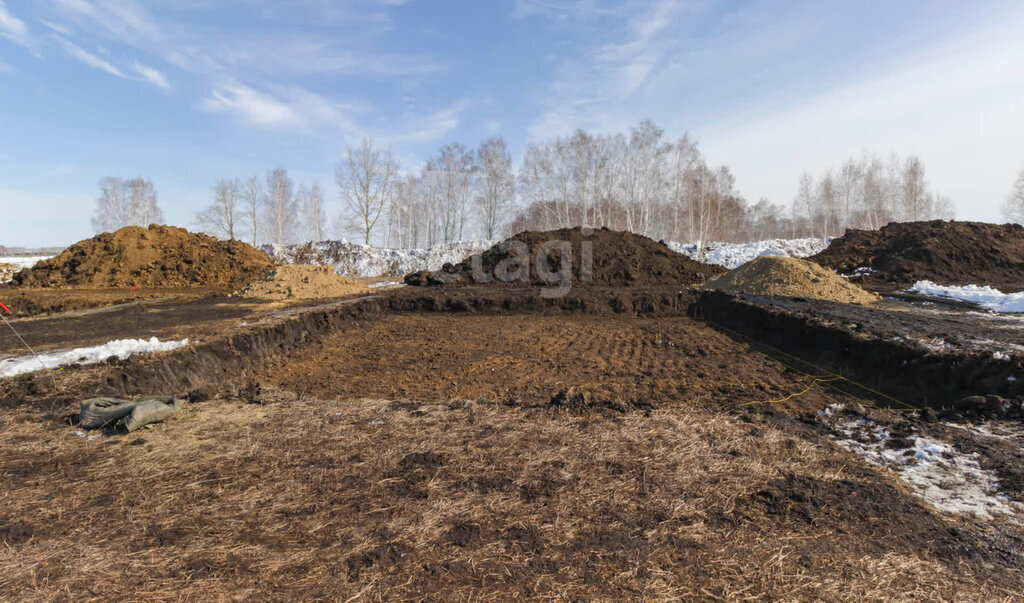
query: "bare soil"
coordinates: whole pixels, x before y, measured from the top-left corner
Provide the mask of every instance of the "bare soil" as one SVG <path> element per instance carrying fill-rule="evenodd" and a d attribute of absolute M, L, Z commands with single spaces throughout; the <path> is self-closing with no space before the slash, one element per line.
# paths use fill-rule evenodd
<path fill-rule="evenodd" d="M 636 234 L 605 229 L 593 229 L 577 227 L 543 232 L 528 231 L 520 233 L 482 253 L 471 256 L 458 264 L 439 271 L 456 277 L 452 279 L 441 277 L 440 281 L 455 280 L 460 283 L 531 285 L 545 287 L 560 282 L 560 273 L 574 286 L 629 287 L 657 287 L 699 284 L 725 271 L 722 267 L 703 264 L 671 250 L 664 244 Z M 436 279 L 429 279 L 427 273 L 415 273 L 405 280 L 410 285 L 435 284 Z M 547 276 L 537 268 L 543 268 Z"/>
<path fill-rule="evenodd" d="M 891 223 L 876 231 L 851 230 L 831 243 L 825 250 L 809 259 L 843 274 L 852 274 L 857 268 L 869 268 L 877 272 L 853 276 L 851 280 L 871 289 L 886 291 L 908 287 L 921 280 L 929 280 L 942 285 L 958 285 L 973 284 L 993 286 L 1005 292 L 1024 291 L 1024 227 L 1014 224 L 999 225 L 984 223 L 939 220 L 928 222 Z"/>
<path fill-rule="evenodd" d="M 733 270 L 706 283 L 703 288 L 763 296 L 781 296 L 859 304 L 868 304 L 879 300 L 878 296 L 850 283 L 833 272 L 809 261 L 787 257 L 758 257 Z"/>
<path fill-rule="evenodd" d="M 276 268 L 268 275 L 238 292 L 240 296 L 253 299 L 282 300 L 325 299 L 367 293 L 366 286 L 353 279 L 337 275 L 333 267 L 328 265 L 283 265 Z"/>
<path fill-rule="evenodd" d="M 236 290 L 262 277 L 274 267 L 269 257 L 251 246 L 239 241 L 222 241 L 213 237 L 170 226 L 152 225 L 148 228 L 127 227 L 78 242 L 59 254 L 15 275 L 11 283 L 19 287 L 140 287 L 163 288 L 202 287 Z"/>
<path fill-rule="evenodd" d="M 293 354 L 254 378 L 261 381 L 306 394 L 332 398 L 365 397 L 436 402 L 458 399 L 493 400 L 513 405 L 548 405 L 559 391 L 572 388 L 584 395 L 591 405 L 621 410 L 678 403 L 717 407 L 753 404 L 785 397 L 808 387 L 809 379 L 703 325 L 684 318 L 668 319 L 625 317 L 498 315 L 387 315 L 349 325 Z M 789 402 L 793 408 L 819 408 L 836 401 L 830 389 L 821 387 Z"/>

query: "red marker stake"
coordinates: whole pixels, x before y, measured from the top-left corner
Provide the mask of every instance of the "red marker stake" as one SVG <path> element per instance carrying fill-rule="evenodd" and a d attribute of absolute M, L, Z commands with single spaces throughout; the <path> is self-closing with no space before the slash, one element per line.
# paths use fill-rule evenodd
<path fill-rule="evenodd" d="M 0 303 L 0 308 L 1 308 L 7 312 L 9 314 L 13 314 L 11 310 L 5 305 L 1 302 Z"/>

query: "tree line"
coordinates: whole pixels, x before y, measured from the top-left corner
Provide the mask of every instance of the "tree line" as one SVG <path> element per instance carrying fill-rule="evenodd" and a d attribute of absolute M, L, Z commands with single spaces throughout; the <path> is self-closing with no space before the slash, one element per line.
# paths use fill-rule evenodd
<path fill-rule="evenodd" d="M 530 144 L 516 167 L 502 137 L 488 138 L 473 150 L 458 143 L 446 144 L 418 170 L 403 172 L 392 152 L 367 139 L 349 149 L 335 167 L 334 192 L 344 209 L 328 220 L 323 191 L 317 181 L 296 186 L 284 168 L 272 169 L 264 176 L 220 180 L 212 187 L 212 203 L 194 217 L 201 229 L 224 238 L 238 238 L 257 244 L 320 240 L 337 235 L 357 236 L 360 241 L 391 247 L 422 247 L 471 238 L 499 239 L 522 230 L 543 230 L 581 225 L 632 231 L 658 240 L 739 242 L 769 238 L 835 237 L 849 228 L 875 229 L 889 222 L 954 218 L 951 199 L 930 189 L 922 161 L 914 155 L 882 158 L 870 152 L 848 159 L 836 167 L 800 177 L 795 198 L 785 206 L 762 198 L 752 204 L 738 193 L 730 167 L 710 165 L 688 134 L 671 141 L 651 121 L 642 121 L 627 133 L 593 134 L 580 130 L 570 135 Z M 94 226 L 104 231 L 126 224 L 146 224 L 160 216 L 150 181 L 109 178 L 102 180 Z M 1004 210 L 1009 218 L 1024 221 L 1024 169 Z"/>

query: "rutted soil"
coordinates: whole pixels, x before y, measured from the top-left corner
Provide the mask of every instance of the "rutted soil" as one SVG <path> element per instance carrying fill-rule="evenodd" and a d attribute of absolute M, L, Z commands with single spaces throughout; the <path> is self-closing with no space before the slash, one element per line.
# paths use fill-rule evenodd
<path fill-rule="evenodd" d="M 474 403 L 426 404 L 368 400 L 331 401 L 293 395 L 287 403 L 246 404 L 239 399 L 190 404 L 169 420 L 142 434 L 87 441 L 62 424 L 62 413 L 22 408 L 0 414 L 6 496 L 0 523 L 0 588 L 14 598 L 58 598 L 69 592 L 100 598 L 205 599 L 520 599 L 736 599 L 741 598 L 853 600 L 1006 599 L 1019 589 L 1021 574 L 982 533 L 929 512 L 905 490 L 833 446 L 755 413 L 721 414 L 688 406 L 619 415 Z"/>
<path fill-rule="evenodd" d="M 809 387 L 811 380 L 703 325 L 685 318 L 667 319 L 620 317 L 514 315 L 501 316 L 431 315 L 384 315 L 369 321 L 354 323 L 276 363 L 255 379 L 306 394 L 328 397 L 366 397 L 437 402 L 455 399 L 494 400 L 516 405 L 547 405 L 558 392 L 571 389 L 584 396 L 584 403 L 623 410 L 678 403 L 717 407 L 734 406 L 783 398 Z M 836 400 L 829 388 L 816 386 L 787 403 L 794 408 L 819 408 Z"/>
<path fill-rule="evenodd" d="M 245 286 L 263 276 L 274 267 L 269 257 L 247 244 L 237 241 L 222 241 L 213 237 L 170 226 L 152 225 L 148 228 L 132 226 L 101 234 L 74 244 L 57 256 L 37 263 L 35 267 L 21 271 L 12 278 L 13 285 L 20 287 L 155 287 L 159 288 L 202 287 L 234 290 Z"/>
<path fill-rule="evenodd" d="M 877 290 L 890 290 L 908 287 L 921 280 L 929 280 L 942 285 L 963 285 L 968 284 L 989 285 L 1006 292 L 1024 291 L 1024 227 L 1014 224 L 1001 225 L 972 222 L 938 220 L 929 222 L 891 223 L 876 231 L 853 229 L 833 241 L 825 250 L 809 259 L 844 274 L 854 274 L 857 269 L 866 268 L 875 271 L 854 276 L 851 280 Z"/>

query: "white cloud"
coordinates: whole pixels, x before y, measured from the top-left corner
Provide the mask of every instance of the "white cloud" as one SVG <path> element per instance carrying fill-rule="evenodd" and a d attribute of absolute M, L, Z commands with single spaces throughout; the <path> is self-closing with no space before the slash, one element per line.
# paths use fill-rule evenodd
<path fill-rule="evenodd" d="M 87 51 L 81 47 L 59 36 L 53 36 L 70 56 L 92 67 L 106 72 L 117 77 L 126 79 L 130 79 L 129 76 L 105 59 Z"/>
<path fill-rule="evenodd" d="M 63 25 L 44 20 L 39 21 L 48 28 L 54 32 L 60 34 L 64 36 L 71 36 L 73 33 L 71 29 Z"/>
<path fill-rule="evenodd" d="M 214 89 L 210 97 L 199 104 L 199 109 L 217 113 L 235 113 L 248 123 L 261 126 L 274 126 L 303 125 L 303 120 L 297 111 L 283 101 L 269 94 L 261 92 L 240 84 L 225 84 Z"/>
<path fill-rule="evenodd" d="M 30 49 L 32 48 L 32 39 L 24 22 L 10 13 L 6 6 L 4 1 L 0 0 L 0 36 Z"/>
<path fill-rule="evenodd" d="M 1017 27 L 1024 11 L 1015 10 L 998 17 L 1002 25 L 989 24 L 974 33 L 931 48 L 853 82 L 823 91 L 791 106 L 761 107 L 746 115 L 707 126 L 696 131 L 709 160 L 732 166 L 742 193 L 750 199 L 765 195 L 775 202 L 789 202 L 794 195 L 801 171 L 821 171 L 867 149 L 885 156 L 892 151 L 920 156 L 934 190 L 952 196 L 960 218 L 994 220 L 1024 156 L 1024 116 L 1020 99 L 1024 97 L 1024 42 Z"/>
<path fill-rule="evenodd" d="M 161 72 L 154 68 L 146 66 L 138 61 L 133 62 L 133 68 L 138 75 L 141 81 L 147 82 L 164 89 L 169 89 L 170 86 L 165 76 Z"/>

